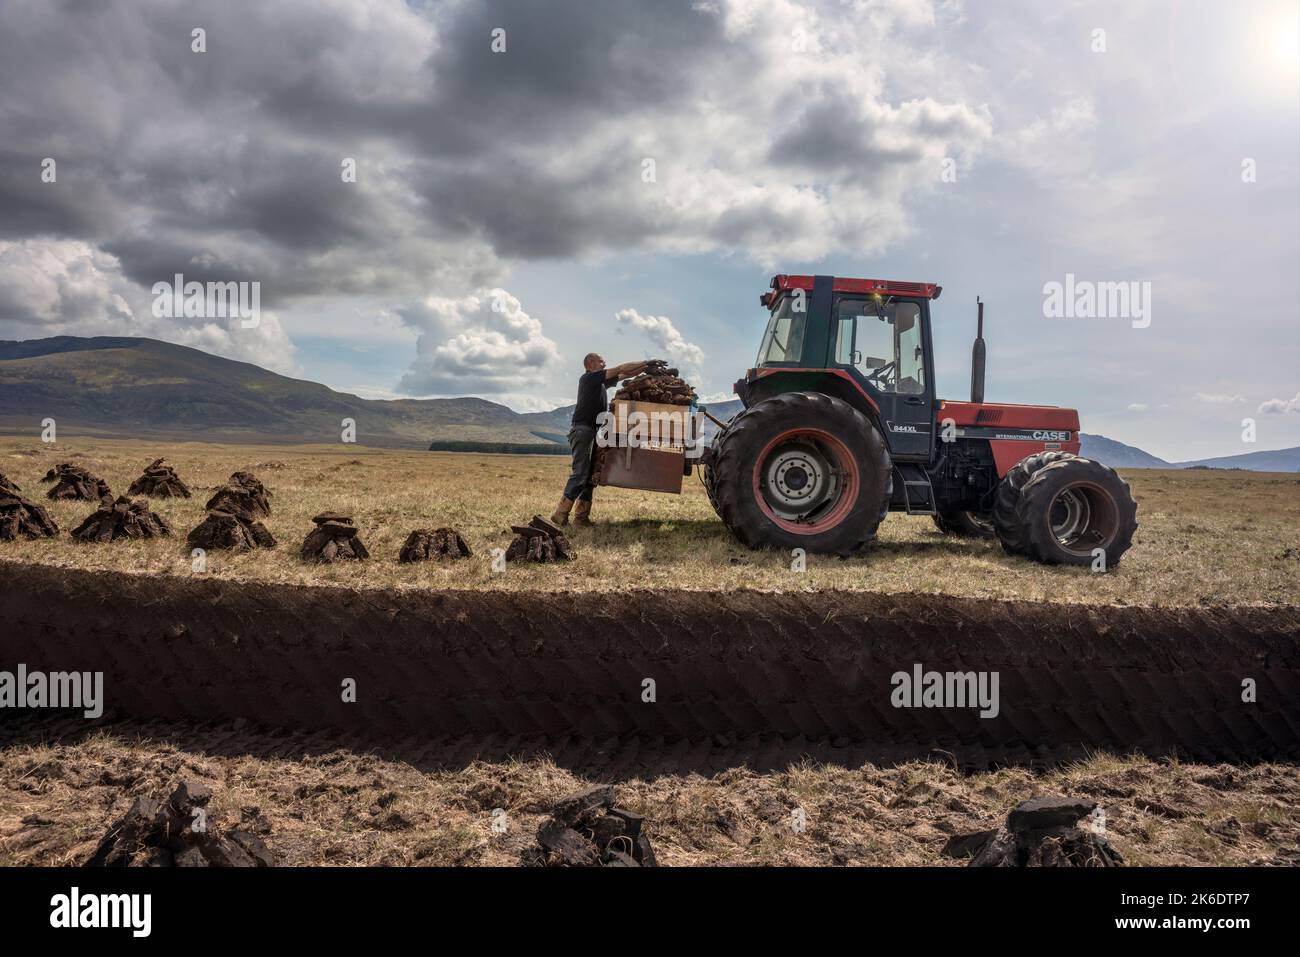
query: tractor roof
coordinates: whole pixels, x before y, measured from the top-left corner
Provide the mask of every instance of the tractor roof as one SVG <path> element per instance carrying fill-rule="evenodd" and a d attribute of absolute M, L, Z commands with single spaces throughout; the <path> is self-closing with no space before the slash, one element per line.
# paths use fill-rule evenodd
<path fill-rule="evenodd" d="M 884 295 L 938 299 L 943 287 L 933 283 L 835 277 L 833 281 L 833 291 L 839 293 L 879 293 Z M 763 295 L 760 300 L 764 306 L 769 306 L 780 293 L 795 289 L 812 291 L 815 277 L 808 275 L 792 275 L 778 274 L 772 278 L 771 285 L 772 292 Z"/>

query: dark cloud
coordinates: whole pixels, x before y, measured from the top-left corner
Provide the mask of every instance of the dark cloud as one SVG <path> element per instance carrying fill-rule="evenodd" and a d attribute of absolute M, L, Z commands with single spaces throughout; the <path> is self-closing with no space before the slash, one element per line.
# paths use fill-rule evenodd
<path fill-rule="evenodd" d="M 0 241 L 79 241 L 116 259 L 109 273 L 145 288 L 178 272 L 192 280 L 260 280 L 268 308 L 334 295 L 369 296 L 393 305 L 438 296 L 462 297 L 501 282 L 511 261 L 615 252 L 642 247 L 683 253 L 721 249 L 764 261 L 820 257 L 872 221 L 871 249 L 902 230 L 905 181 L 935 150 L 975 148 L 988 134 L 987 123 L 961 103 L 924 109 L 886 104 L 850 51 L 792 52 L 791 31 L 818 32 L 818 5 L 566 0 L 429 3 L 294 0 L 176 4 L 159 0 L 109 0 L 88 4 L 0 0 Z M 518 344 L 456 346 L 457 361 L 510 357 Z M 46 155 L 60 163 L 57 184 L 41 184 L 39 162 Z M 851 29 L 856 11 L 831 4 L 836 30 Z M 358 183 L 341 182 L 343 158 L 357 159 Z M 191 51 L 191 30 L 205 29 L 207 53 Z M 492 33 L 506 30 L 506 53 L 492 52 Z M 873 43 L 888 39 L 877 24 Z"/>

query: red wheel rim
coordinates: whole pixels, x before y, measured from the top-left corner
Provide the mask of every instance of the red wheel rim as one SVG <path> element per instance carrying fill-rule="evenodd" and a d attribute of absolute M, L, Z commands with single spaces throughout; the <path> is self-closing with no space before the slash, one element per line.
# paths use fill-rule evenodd
<path fill-rule="evenodd" d="M 753 494 L 760 511 L 779 528 L 792 534 L 808 536 L 819 534 L 836 527 L 850 514 L 858 496 L 860 477 L 857 461 L 843 441 L 825 430 L 813 428 L 800 428 L 783 431 L 771 439 L 756 457 L 752 470 Z M 772 507 L 763 488 L 767 464 L 775 451 L 785 446 L 796 447 L 808 443 L 825 455 L 828 463 L 834 470 L 837 483 L 834 502 L 809 521 L 799 521 L 782 515 Z"/>

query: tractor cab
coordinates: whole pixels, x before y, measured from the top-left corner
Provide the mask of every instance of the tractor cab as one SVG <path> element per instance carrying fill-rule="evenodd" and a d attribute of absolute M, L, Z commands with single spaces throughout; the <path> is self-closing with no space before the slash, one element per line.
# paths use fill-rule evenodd
<path fill-rule="evenodd" d="M 748 405 L 778 391 L 813 388 L 841 396 L 880 424 L 892 457 L 906 461 L 929 461 L 933 455 L 935 402 L 929 304 L 942 290 L 935 284 L 803 276 L 778 275 L 761 301 L 771 312 L 754 368 L 736 390 Z"/>

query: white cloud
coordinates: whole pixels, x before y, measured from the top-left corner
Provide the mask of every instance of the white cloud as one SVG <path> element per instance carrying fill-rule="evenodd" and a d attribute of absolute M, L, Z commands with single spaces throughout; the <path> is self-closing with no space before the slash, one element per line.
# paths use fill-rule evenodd
<path fill-rule="evenodd" d="M 1199 401 L 1210 404 L 1233 404 L 1245 402 L 1244 396 L 1236 394 L 1219 394 L 1197 393 L 1196 397 Z"/>
<path fill-rule="evenodd" d="M 420 332 L 417 342 L 417 357 L 398 385 L 398 391 L 410 395 L 496 395 L 537 387 L 560 357 L 557 345 L 543 334 L 541 323 L 524 311 L 518 299 L 502 288 L 492 288 L 458 299 L 432 297 L 415 305 L 396 310 L 405 323 Z"/>
<path fill-rule="evenodd" d="M 1054 182 L 1073 181 L 1088 168 L 1091 162 L 1092 135 L 1099 124 L 1095 105 L 1090 96 L 1078 95 L 1051 106 L 1047 117 L 1038 117 L 1000 139 L 998 153 L 1000 159 Z"/>
<path fill-rule="evenodd" d="M 152 309 L 153 295 L 124 276 L 118 258 L 82 240 L 31 239 L 18 242 L 0 241 L 0 329 L 8 325 L 14 335 L 37 338 L 59 335 L 96 336 L 138 336 L 155 338 L 289 374 L 298 373 L 293 347 L 274 312 L 261 309 L 257 326 L 245 329 L 238 318 L 154 317 Z"/>
<path fill-rule="evenodd" d="M 139 290 L 123 278 L 116 258 L 84 242 L 73 240 L 50 241 L 28 240 L 20 242 L 0 242 L 0 320 L 40 327 L 47 334 L 130 334 L 135 315 L 127 297 L 139 295 Z"/>
<path fill-rule="evenodd" d="M 687 378 L 698 378 L 703 369 L 704 353 L 700 347 L 686 340 L 668 317 L 643 315 L 633 308 L 624 308 L 615 314 L 616 321 L 623 327 L 629 327 L 643 333 L 666 354 L 663 358 L 667 358 L 682 366 Z"/>
<path fill-rule="evenodd" d="M 1278 414 L 1300 412 L 1300 392 L 1290 400 L 1279 399 L 1270 399 L 1261 404 L 1258 409 L 1259 413 Z"/>

